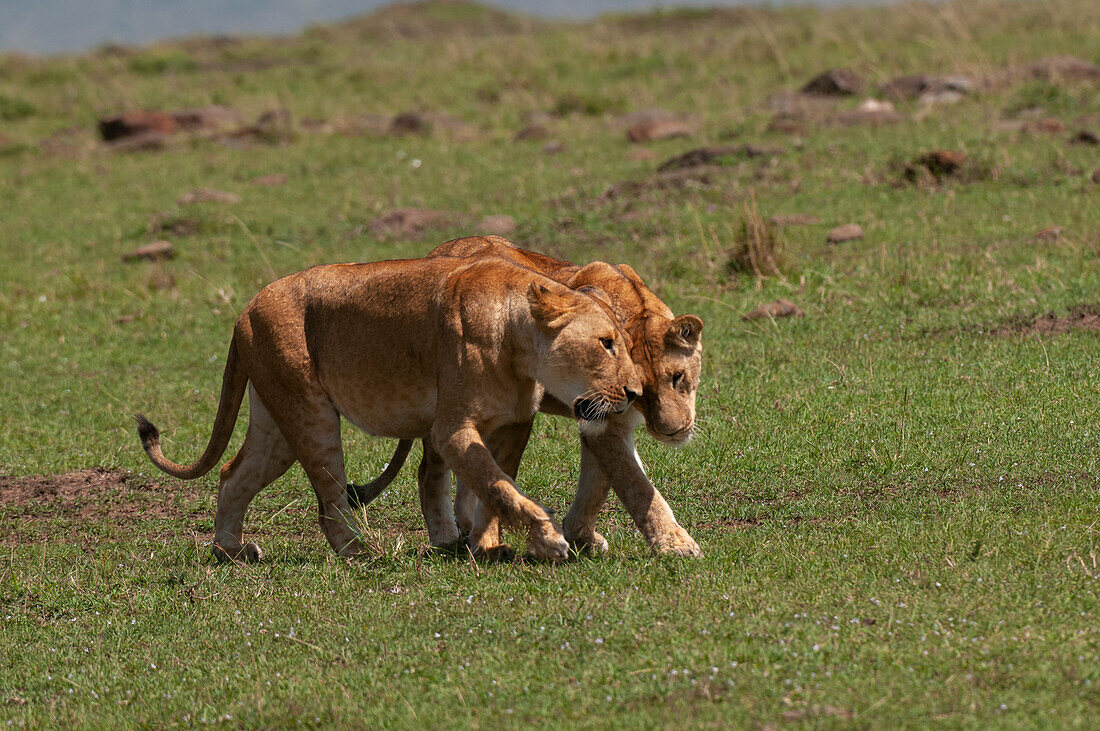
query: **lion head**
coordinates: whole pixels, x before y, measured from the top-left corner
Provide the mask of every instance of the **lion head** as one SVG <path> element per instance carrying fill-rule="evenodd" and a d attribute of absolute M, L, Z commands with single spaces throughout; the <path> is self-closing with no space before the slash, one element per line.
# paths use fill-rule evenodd
<path fill-rule="evenodd" d="M 702 347 L 700 341 L 703 323 L 699 317 L 689 314 L 673 318 L 649 316 L 634 339 L 633 357 L 643 371 L 644 387 L 637 406 L 644 416 L 647 430 L 659 441 L 674 445 L 686 443 L 694 434 L 696 398 L 700 380 Z"/>
<path fill-rule="evenodd" d="M 642 394 L 642 382 L 631 356 L 631 339 L 621 328 L 607 305 L 595 291 L 578 292 L 547 279 L 546 283 L 532 282 L 526 292 L 531 314 L 539 329 L 547 338 L 545 351 L 540 359 L 537 378 L 549 394 L 571 407 L 574 416 L 585 433 L 597 433 L 609 413 L 622 413 Z"/>

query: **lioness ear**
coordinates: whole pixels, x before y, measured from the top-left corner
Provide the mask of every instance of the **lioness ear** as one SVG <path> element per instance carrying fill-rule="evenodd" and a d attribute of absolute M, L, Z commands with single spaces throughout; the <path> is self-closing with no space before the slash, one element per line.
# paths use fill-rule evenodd
<path fill-rule="evenodd" d="M 602 302 L 609 307 L 611 307 L 611 301 L 607 294 L 600 287 L 590 286 L 577 287 L 576 291 L 587 295 Z"/>
<path fill-rule="evenodd" d="M 696 348 L 699 343 L 703 326 L 703 321 L 695 315 L 688 314 L 677 317 L 671 321 L 665 335 L 665 344 L 671 347 Z"/>
<path fill-rule="evenodd" d="M 575 309 L 576 303 L 571 292 L 567 295 L 563 293 L 558 293 L 537 282 L 532 282 L 527 291 L 527 297 L 533 317 L 540 328 L 551 335 L 565 325 L 565 316 Z"/>

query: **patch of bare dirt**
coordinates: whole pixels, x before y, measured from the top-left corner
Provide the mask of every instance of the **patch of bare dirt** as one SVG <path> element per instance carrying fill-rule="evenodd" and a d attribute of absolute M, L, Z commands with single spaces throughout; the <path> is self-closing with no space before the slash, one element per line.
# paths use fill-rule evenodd
<path fill-rule="evenodd" d="M 991 334 L 998 336 L 1037 335 L 1054 335 L 1072 331 L 1087 331 L 1100 332 L 1100 305 L 1082 305 L 1071 308 L 1066 316 L 1059 316 L 1052 312 L 1035 318 L 1027 319 L 1020 319 L 990 330 Z"/>
<path fill-rule="evenodd" d="M 173 519 L 199 515 L 189 508 L 199 495 L 199 487 L 193 483 L 158 484 L 126 470 L 111 470 L 97 467 L 60 474 L 19 477 L 0 476 L 0 512 L 6 519 L 19 518 L 23 543 L 27 531 L 36 532 L 30 525 L 39 520 L 43 521 L 43 532 L 47 532 L 47 521 L 66 520 L 79 524 L 91 524 L 142 519 Z M 43 537 L 58 538 L 55 524 Z M 9 540 L 11 533 L 6 531 L 0 542 Z"/>

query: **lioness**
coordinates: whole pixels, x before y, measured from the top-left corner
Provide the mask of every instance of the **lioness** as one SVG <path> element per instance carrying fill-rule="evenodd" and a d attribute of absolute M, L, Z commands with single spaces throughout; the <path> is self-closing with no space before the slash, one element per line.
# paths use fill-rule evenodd
<path fill-rule="evenodd" d="M 183 480 L 206 474 L 225 452 L 245 389 L 249 385 L 250 417 L 246 438 L 237 455 L 221 469 L 213 549 L 218 559 L 258 560 L 262 554 L 256 543 L 242 544 L 243 515 L 256 493 L 300 461 L 317 495 L 321 528 L 335 551 L 346 556 L 362 550 L 347 499 L 340 416 L 373 435 L 426 440 L 494 515 L 528 529 L 531 555 L 558 561 L 568 556 L 568 543 L 545 510 L 514 487 L 515 464 L 498 458 L 500 436 L 517 423 L 530 423 L 545 391 L 571 407 L 583 430 L 596 432 L 608 412 L 623 412 L 641 392 L 641 383 L 629 354 L 630 342 L 604 304 L 533 271 L 502 260 L 474 261 L 444 257 L 422 260 L 318 266 L 275 281 L 259 292 L 238 317 L 231 342 L 213 432 L 203 455 L 193 465 L 174 464 L 162 455 L 157 428 L 140 415 L 136 418 L 143 447 L 156 467 Z M 423 494 L 421 508 L 439 542 L 458 541 L 449 495 Z"/>
<path fill-rule="evenodd" d="M 672 311 L 650 291 L 632 267 L 595 262 L 582 267 L 533 251 L 521 249 L 500 236 L 466 237 L 447 242 L 430 252 L 426 258 L 448 256 L 484 260 L 496 258 L 514 262 L 541 272 L 571 287 L 597 286 L 604 292 L 623 327 L 632 337 L 632 358 L 639 367 L 643 381 L 642 396 L 634 403 L 635 409 L 608 417 L 606 428 L 599 434 L 582 434 L 581 468 L 577 494 L 564 521 L 565 536 L 576 548 L 606 552 L 608 543 L 595 529 L 596 516 L 612 486 L 649 544 L 656 552 L 700 557 L 699 545 L 678 524 L 669 507 L 645 473 L 633 444 L 633 431 L 643 417 L 648 431 L 661 442 L 679 446 L 691 438 L 694 430 L 695 402 L 700 377 L 702 320 L 692 314 L 674 317 Z M 471 541 L 483 552 L 488 552 L 495 538 L 490 521 L 474 530 L 474 497 L 459 482 L 455 507 L 459 525 L 471 534 Z M 411 442 L 403 439 L 383 474 L 366 486 L 348 486 L 352 504 L 367 504 L 392 482 L 408 454 Z M 427 442 L 419 472 L 421 492 L 436 493 L 448 490 L 447 466 Z M 509 433 L 507 452 L 517 463 L 530 434 L 530 425 L 518 424 Z M 568 408 L 548 397 L 541 406 L 543 412 L 569 415 Z"/>

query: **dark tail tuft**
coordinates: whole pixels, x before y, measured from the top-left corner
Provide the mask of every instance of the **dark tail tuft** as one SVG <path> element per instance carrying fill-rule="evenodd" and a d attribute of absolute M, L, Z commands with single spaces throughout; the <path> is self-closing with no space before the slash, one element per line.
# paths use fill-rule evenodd
<path fill-rule="evenodd" d="M 142 443 L 143 448 L 147 451 L 154 445 L 158 443 L 160 435 L 157 427 L 148 420 L 144 415 L 139 413 L 135 415 L 135 420 L 137 424 L 138 433 Z"/>

